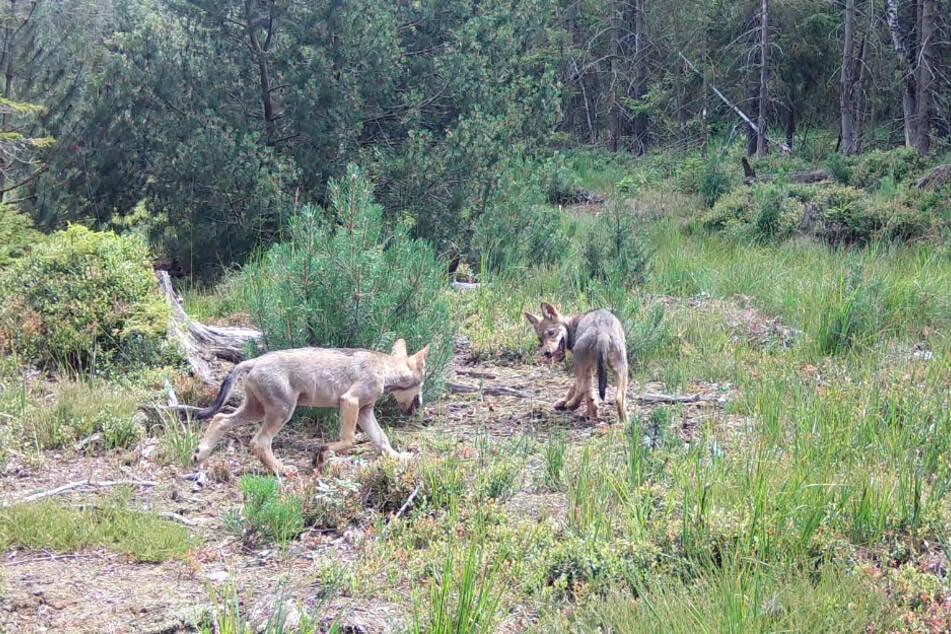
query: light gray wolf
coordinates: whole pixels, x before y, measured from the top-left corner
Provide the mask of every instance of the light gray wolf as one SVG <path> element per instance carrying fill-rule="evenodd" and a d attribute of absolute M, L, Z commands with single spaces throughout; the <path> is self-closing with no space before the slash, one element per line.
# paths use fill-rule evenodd
<path fill-rule="evenodd" d="M 392 393 L 404 414 L 412 415 L 421 405 L 428 345 L 413 355 L 408 357 L 405 341 L 401 338 L 394 343 L 391 354 L 363 349 L 298 348 L 271 352 L 237 364 L 224 380 L 214 403 L 206 409 L 185 406 L 199 419 L 213 418 L 193 456 L 196 465 L 207 459 L 222 435 L 234 425 L 264 421 L 250 442 L 250 451 L 274 474 L 293 473 L 294 468 L 285 468 L 272 452 L 272 439 L 290 418 L 297 406 L 334 407 L 340 410 L 340 439 L 322 447 L 318 457 L 321 461 L 325 451 L 341 452 L 353 446 L 356 426 L 360 426 L 380 453 L 399 457 L 375 418 L 374 405 L 384 393 Z M 245 399 L 232 414 L 219 413 L 238 379 L 244 380 Z"/>
<path fill-rule="evenodd" d="M 525 317 L 533 326 L 541 342 L 541 350 L 546 358 L 558 362 L 565 358 L 566 350 L 573 351 L 573 368 L 574 380 L 565 398 L 555 403 L 555 408 L 574 410 L 584 401 L 586 405 L 586 415 L 593 420 L 598 420 L 598 408 L 592 379 L 597 375 L 598 393 L 602 402 L 605 397 L 608 367 L 616 374 L 617 386 L 616 410 L 620 421 L 627 422 L 626 397 L 628 378 L 628 366 L 625 334 L 622 324 L 611 311 L 600 309 L 578 315 L 562 315 L 552 304 L 541 302 L 542 315 L 525 312 Z"/>

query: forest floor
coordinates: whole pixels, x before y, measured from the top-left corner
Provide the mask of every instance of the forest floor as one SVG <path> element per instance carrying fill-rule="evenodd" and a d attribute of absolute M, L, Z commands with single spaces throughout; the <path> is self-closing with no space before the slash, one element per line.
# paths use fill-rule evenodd
<path fill-rule="evenodd" d="M 377 539 L 373 526 L 356 525 L 342 532 L 310 529 L 283 551 L 271 544 L 253 545 L 227 529 L 223 518 L 242 503 L 237 475 L 260 472 L 260 464 L 245 450 L 253 428 L 236 429 L 219 447 L 205 469 L 219 475 L 196 480 L 194 471 L 168 464 L 158 458 L 157 439 L 148 438 L 128 452 L 91 455 L 70 451 L 48 451 L 30 464 L 11 463 L 0 479 L 0 500 L 9 500 L 79 482 L 133 482 L 136 505 L 153 513 L 172 513 L 186 521 L 197 546 L 188 556 L 159 564 L 137 563 L 128 556 L 104 549 L 57 555 L 14 548 L 0 562 L 5 590 L 0 601 L 0 630 L 10 632 L 132 632 L 156 634 L 188 631 L 227 601 L 239 601 L 238 610 L 255 630 L 281 610 L 290 624 L 300 612 L 320 616 L 322 630 L 336 622 L 344 632 L 390 632 L 404 628 L 412 616 L 414 588 L 397 589 L 407 600 L 398 604 L 359 596 L 336 596 L 329 599 L 315 566 L 327 561 L 357 561 L 366 545 Z M 477 436 L 490 442 L 517 437 L 562 433 L 570 444 L 582 443 L 593 435 L 616 433 L 613 386 L 609 387 L 603 423 L 595 424 L 575 415 L 555 411 L 551 405 L 565 392 L 571 379 L 564 368 L 528 362 L 472 361 L 463 345 L 448 372 L 450 382 L 489 389 L 500 386 L 532 395 L 528 398 L 452 393 L 429 405 L 411 423 L 390 429 L 394 443 L 400 450 L 423 451 L 432 436 L 471 446 Z M 314 476 L 309 464 L 320 440 L 300 424 L 290 425 L 275 438 L 275 454 L 299 469 L 299 476 L 283 480 L 284 489 L 299 489 Z M 687 441 L 705 418 L 731 424 L 718 405 L 730 395 L 727 387 L 697 383 L 688 391 L 710 399 L 686 405 L 676 431 Z M 541 521 L 565 515 L 566 493 L 551 493 L 530 485 L 508 498 L 507 504 Z M 77 487 L 56 497 L 79 505 L 106 493 L 103 488 Z M 363 441 L 353 452 L 333 459 L 357 466 L 376 459 L 370 444 Z M 534 615 L 515 609 L 503 621 L 501 631 L 519 632 L 532 623 Z M 629 406 L 634 417 L 652 405 L 639 405 L 636 400 Z M 631 387 L 631 393 L 659 391 L 644 385 Z"/>

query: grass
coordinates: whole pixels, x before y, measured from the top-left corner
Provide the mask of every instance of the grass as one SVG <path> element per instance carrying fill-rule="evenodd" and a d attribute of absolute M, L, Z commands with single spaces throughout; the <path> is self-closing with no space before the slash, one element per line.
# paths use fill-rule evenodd
<path fill-rule="evenodd" d="M 503 273 L 479 275 L 479 289 L 449 296 L 473 357 L 502 364 L 532 363 L 537 341 L 523 314 L 547 299 L 569 313 L 605 306 L 614 309 L 626 325 L 635 391 L 712 392 L 728 399 L 727 405 L 638 406 L 628 425 L 596 430 L 581 424 L 503 440 L 481 431 L 463 438 L 429 409 L 424 427 L 410 430 L 421 457 L 407 464 L 378 461 L 352 472 L 330 471 L 302 495 L 301 522 L 338 534 L 356 526 L 369 535 L 345 560 L 308 562 L 321 596 L 359 597 L 402 605 L 412 631 L 491 631 L 505 624 L 509 631 L 831 631 L 925 631 L 943 627 L 951 588 L 942 574 L 951 523 L 951 366 L 951 259 L 937 246 L 876 244 L 842 250 L 803 240 L 750 244 L 689 229 L 683 220 L 696 200 L 680 194 L 671 202 L 658 194 L 658 180 L 678 173 L 651 158 L 644 173 L 593 154 L 570 157 L 586 188 L 608 192 L 621 181 L 638 196 L 637 210 L 654 219 L 637 228 L 652 252 L 646 283 L 629 289 L 592 276 L 583 250 L 572 245 L 558 263 L 536 268 L 523 263 Z M 280 498 L 271 478 L 241 480 L 246 507 L 230 523 L 288 544 L 300 530 L 297 511 L 267 512 Z M 45 407 L 27 382 L 11 380 L 0 393 L 0 411 L 21 424 Z M 163 428 L 162 452 L 171 464 L 188 463 L 196 433 L 176 423 Z M 243 631 L 243 606 L 226 595 L 216 598 L 219 631 Z M 566 215 L 561 229 L 582 242 L 603 228 L 603 217 Z M 221 302 L 208 301 L 208 313 L 228 313 Z M 501 397 L 483 405 L 504 409 Z"/>
<path fill-rule="evenodd" d="M 69 553 L 91 548 L 106 548 L 127 554 L 139 562 L 161 562 L 184 554 L 194 546 L 186 527 L 132 507 L 132 489 L 122 487 L 106 497 L 76 507 L 49 500 L 39 502 L 18 504 L 0 509 L 0 550 L 7 550 L 15 546 L 40 551 Z"/>

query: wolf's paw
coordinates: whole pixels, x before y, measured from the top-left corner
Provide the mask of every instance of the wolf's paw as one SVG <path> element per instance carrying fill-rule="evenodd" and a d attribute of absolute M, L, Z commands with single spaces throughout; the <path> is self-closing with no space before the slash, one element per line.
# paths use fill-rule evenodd
<path fill-rule="evenodd" d="M 554 409 L 559 410 L 566 410 L 567 408 L 567 400 L 563 399 L 558 401 L 554 404 Z"/>
<path fill-rule="evenodd" d="M 402 452 L 397 452 L 392 456 L 396 459 L 404 462 L 413 460 L 416 456 L 415 452 L 404 451 Z"/>
<path fill-rule="evenodd" d="M 203 462 L 208 456 L 210 452 L 199 447 L 195 449 L 192 458 L 192 465 L 198 465 Z"/>
<path fill-rule="evenodd" d="M 282 475 L 286 477 L 296 477 L 298 474 L 298 470 L 296 466 L 290 465 L 286 465 L 280 464 L 278 467 L 277 471 Z"/>

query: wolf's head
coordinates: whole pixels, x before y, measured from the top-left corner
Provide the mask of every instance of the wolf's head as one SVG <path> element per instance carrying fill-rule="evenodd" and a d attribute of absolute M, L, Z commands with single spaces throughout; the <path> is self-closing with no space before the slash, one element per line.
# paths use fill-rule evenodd
<path fill-rule="evenodd" d="M 525 311 L 525 317 L 533 326 L 540 340 L 542 353 L 546 358 L 558 363 L 564 359 L 568 343 L 568 322 L 553 305 L 542 301 L 540 305 L 542 312 L 540 316 Z"/>
<path fill-rule="evenodd" d="M 404 414 L 411 415 L 422 405 L 422 392 L 424 384 L 425 368 L 425 361 L 429 351 L 429 344 L 412 356 L 408 356 L 405 340 L 401 338 L 394 343 L 391 354 L 404 364 L 409 371 L 406 375 L 408 379 L 405 384 L 390 390 Z"/>

